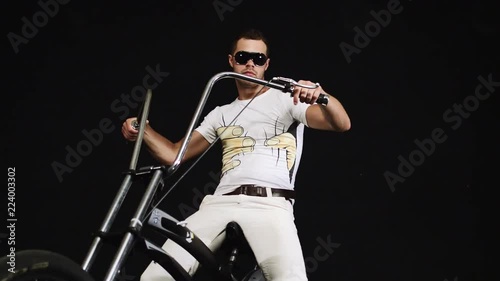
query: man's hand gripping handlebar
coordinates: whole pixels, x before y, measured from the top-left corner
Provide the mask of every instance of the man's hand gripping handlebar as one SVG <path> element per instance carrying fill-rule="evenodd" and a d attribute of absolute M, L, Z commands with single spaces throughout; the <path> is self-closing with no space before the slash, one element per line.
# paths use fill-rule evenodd
<path fill-rule="evenodd" d="M 320 85 L 319 83 L 315 83 L 311 85 L 302 84 L 292 79 L 283 77 L 275 77 L 270 81 L 274 81 L 284 85 L 285 88 L 281 90 L 285 92 L 289 92 L 293 95 L 293 94 L 297 86 L 298 87 L 310 89 L 315 89 L 319 87 Z M 328 103 L 329 99 L 328 95 L 324 94 L 325 93 L 320 93 L 316 101 L 317 104 L 325 105 L 325 107 Z"/>

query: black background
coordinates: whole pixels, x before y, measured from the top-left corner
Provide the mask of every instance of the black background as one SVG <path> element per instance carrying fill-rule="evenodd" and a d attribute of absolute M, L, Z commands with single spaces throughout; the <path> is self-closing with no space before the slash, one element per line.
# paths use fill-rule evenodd
<path fill-rule="evenodd" d="M 390 1 L 229 1 L 71 1 L 64 5 L 26 42 L 14 47 L 9 38 L 14 33 L 22 37 L 23 16 L 33 23 L 33 15 L 43 8 L 34 1 L 17 2 L 4 10 L 5 30 L 4 106 L 8 108 L 8 122 L 4 123 L 6 167 L 16 167 L 16 250 L 39 248 L 61 253 L 81 263 L 91 242 L 91 233 L 98 228 L 122 180 L 122 173 L 128 166 L 133 146 L 124 141 L 119 130 L 125 116 L 113 109 L 112 103 L 142 83 L 148 65 L 169 74 L 154 90 L 149 120 L 154 128 L 174 141 L 184 135 L 206 83 L 216 73 L 230 70 L 226 60 L 231 37 L 244 27 L 260 28 L 270 40 L 271 64 L 265 77 L 281 76 L 316 81 L 343 103 L 352 120 L 352 129 L 345 133 L 306 130 L 304 153 L 296 184 L 300 197 L 295 206 L 296 220 L 311 280 L 399 280 L 493 280 L 488 269 L 491 264 L 487 215 L 494 209 L 494 199 L 486 192 L 498 187 L 498 140 L 496 136 L 498 112 L 495 108 L 499 87 L 458 123 L 447 121 L 442 114 L 474 95 L 479 76 L 498 82 L 498 25 L 493 4 L 480 1 L 401 1 L 401 13 L 392 15 L 390 23 L 381 29 L 359 53 L 351 54 L 349 63 L 338 45 L 344 42 L 354 47 L 355 27 L 362 28 L 374 19 L 370 12 L 385 9 Z M 200 199 L 197 194 L 209 191 L 220 163 L 216 145 L 185 177 L 162 203 L 164 209 L 180 219 L 197 205 Z M 110 118 L 114 129 L 105 134 L 92 151 L 59 180 L 51 165 L 56 162 L 66 165 L 67 146 L 75 149 L 86 138 L 81 130 L 99 130 L 99 121 Z M 447 137 L 401 182 L 396 182 L 392 191 L 384 176 L 387 171 L 397 174 L 401 160 L 418 150 L 415 140 L 430 139 L 434 129 L 442 129 Z M 228 79 L 215 84 L 205 111 L 235 98 L 234 82 Z M 127 224 L 143 189 L 139 186 L 132 190 L 116 223 L 119 227 Z M 148 262 L 134 255 L 128 262 L 122 281 L 138 276 Z M 314 257 L 321 239 L 340 244 L 324 261 Z M 95 268 L 95 276 L 101 276 L 114 252 L 105 246 Z M 144 152 L 138 164 L 149 165 L 156 163 Z M 7 242 L 4 228 L 1 245 L 3 254 Z M 130 108 L 128 116 L 137 115 L 137 108 Z"/>

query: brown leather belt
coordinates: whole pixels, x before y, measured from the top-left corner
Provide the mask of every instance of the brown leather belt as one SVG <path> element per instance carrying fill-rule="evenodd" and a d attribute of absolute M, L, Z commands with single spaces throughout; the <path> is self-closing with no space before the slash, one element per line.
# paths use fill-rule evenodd
<path fill-rule="evenodd" d="M 223 195 L 237 195 L 241 194 L 250 196 L 267 197 L 268 197 L 267 190 L 267 188 L 262 186 L 250 185 L 241 185 L 233 191 L 225 194 Z M 293 190 L 281 189 L 271 188 L 272 196 L 275 197 L 283 197 L 287 200 L 291 199 L 295 199 L 295 191 Z"/>

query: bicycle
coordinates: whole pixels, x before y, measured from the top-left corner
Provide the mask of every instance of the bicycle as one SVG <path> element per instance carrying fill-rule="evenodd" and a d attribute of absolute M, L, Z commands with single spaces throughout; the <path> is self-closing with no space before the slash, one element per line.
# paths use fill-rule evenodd
<path fill-rule="evenodd" d="M 94 279 L 89 272 L 103 243 L 109 242 L 121 237 L 121 241 L 103 280 L 108 281 L 115 280 L 133 247 L 139 245 L 143 252 L 170 273 L 175 280 L 189 281 L 194 279 L 175 260 L 144 235 L 144 230 L 148 228 L 175 242 L 196 258 L 202 268 L 206 269 L 215 280 L 242 281 L 266 281 L 258 265 L 252 265 L 250 270 L 241 278 L 234 276 L 234 269 L 240 251 L 247 251 L 251 252 L 242 231 L 236 222 L 228 222 L 225 231 L 225 242 L 231 253 L 224 259 L 220 258 L 206 245 L 182 222 L 157 207 L 159 203 L 153 204 L 154 200 L 165 186 L 165 180 L 174 174 L 178 170 L 195 126 L 198 122 L 203 109 L 214 84 L 221 79 L 228 78 L 241 79 L 272 88 L 278 89 L 286 93 L 292 93 L 295 87 L 316 88 L 320 84 L 310 85 L 302 85 L 291 79 L 282 77 L 275 77 L 268 81 L 233 72 L 222 72 L 213 76 L 206 85 L 193 117 L 188 127 L 186 135 L 174 162 L 170 167 L 162 166 L 148 166 L 137 168 L 146 122 L 149 112 L 152 95 L 152 90 L 148 90 L 138 115 L 138 119 L 134 125 L 139 131 L 134 147 L 130 163 L 120 187 L 98 231 L 93 234 L 93 240 L 81 266 L 63 255 L 50 251 L 37 249 L 20 251 L 16 254 L 15 261 L 17 270 L 5 270 L 0 273 L 0 281 L 39 280 L 54 280 L 93 281 Z M 123 202 L 132 184 L 139 179 L 146 179 L 147 187 L 127 228 L 123 233 L 111 233 L 110 229 Z M 328 97 L 321 93 L 316 103 L 328 104 Z M 9 255 L 0 258 L 0 264 L 4 265 L 9 263 Z M 176 184 L 175 182 L 160 199 L 163 199 Z"/>

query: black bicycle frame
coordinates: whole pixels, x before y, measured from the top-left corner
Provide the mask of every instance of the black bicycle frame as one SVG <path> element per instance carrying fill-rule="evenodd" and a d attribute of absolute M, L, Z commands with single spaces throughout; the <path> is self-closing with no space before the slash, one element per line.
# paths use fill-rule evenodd
<path fill-rule="evenodd" d="M 138 169 L 136 167 L 143 138 L 146 121 L 149 113 L 152 91 L 148 89 L 139 117 L 139 132 L 134 148 L 129 168 L 106 216 L 98 231 L 95 235 L 88 252 L 82 264 L 83 270 L 89 271 L 103 242 L 108 235 L 115 218 L 134 180 L 140 175 L 149 174 L 151 179 L 122 239 L 117 251 L 105 276 L 104 281 L 113 281 L 117 275 L 132 247 L 137 239 L 144 239 L 149 255 L 162 266 L 177 280 L 192 280 L 186 271 L 172 258 L 159 247 L 141 236 L 142 223 L 145 217 L 159 186 L 164 184 L 163 180 L 176 172 L 186 151 L 194 129 L 199 119 L 213 86 L 217 81 L 229 77 L 248 81 L 286 92 L 292 92 L 294 86 L 299 85 L 295 81 L 285 78 L 277 78 L 281 83 L 275 83 L 233 72 L 222 72 L 215 75 L 210 79 L 205 88 L 194 115 L 189 125 L 183 142 L 175 160 L 169 168 L 162 166 L 155 167 L 151 166 Z M 174 218 L 158 209 L 153 209 L 150 217 L 147 223 L 164 235 L 177 243 L 191 254 L 204 266 L 217 272 L 221 268 L 214 253 L 191 231 Z"/>

